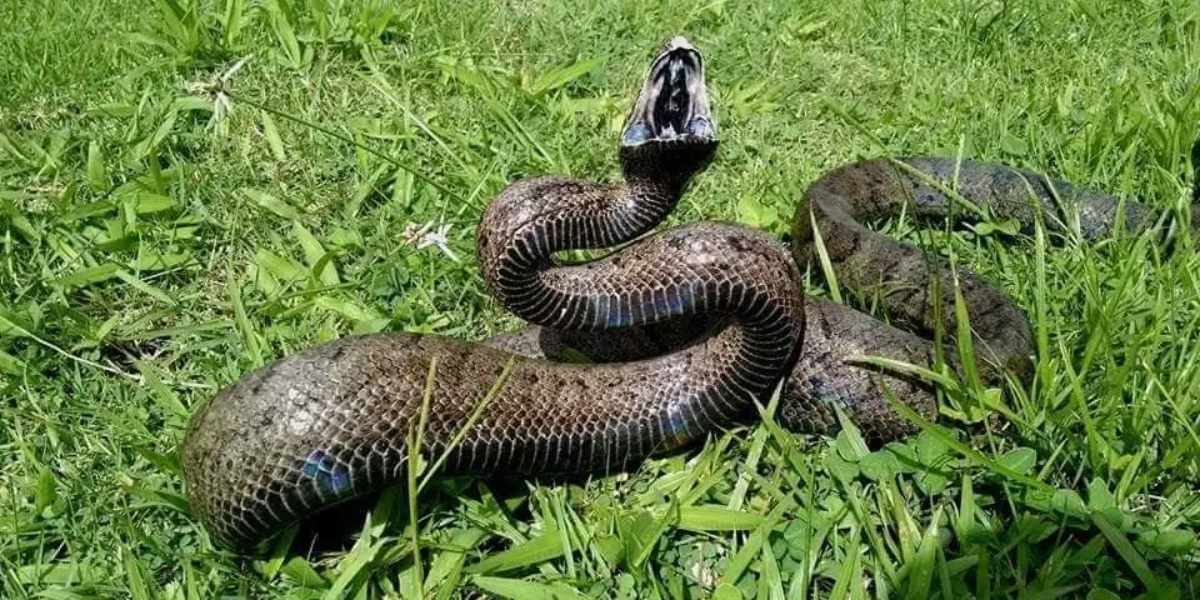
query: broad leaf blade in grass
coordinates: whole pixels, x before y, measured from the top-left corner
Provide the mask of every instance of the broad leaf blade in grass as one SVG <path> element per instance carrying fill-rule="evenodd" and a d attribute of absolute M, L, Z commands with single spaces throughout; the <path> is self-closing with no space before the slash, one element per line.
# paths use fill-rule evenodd
<path fill-rule="evenodd" d="M 999 458 L 998 463 L 1009 469 L 1013 472 L 1022 475 L 1027 475 L 1031 474 L 1037 457 L 1036 453 L 1033 449 L 1025 447 L 1019 447 L 1009 451 Z"/>
<path fill-rule="evenodd" d="M 224 15 L 222 20 L 224 43 L 227 48 L 233 47 L 238 40 L 239 35 L 246 20 L 246 0 L 226 0 Z"/>
<path fill-rule="evenodd" d="M 286 60 L 285 65 L 294 69 L 300 69 L 304 64 L 304 57 L 294 29 L 292 19 L 293 15 L 286 9 L 286 5 L 278 0 L 271 0 L 266 4 L 269 22 L 279 44 L 282 49 L 281 54 Z"/>
<path fill-rule="evenodd" d="M 525 567 L 540 563 L 560 557 L 564 551 L 561 535 L 555 530 L 550 530 L 537 537 L 516 545 L 502 552 L 494 554 L 483 560 L 467 567 L 466 572 L 473 574 L 497 573 Z"/>
<path fill-rule="evenodd" d="M 123 118 L 128 118 L 133 116 L 137 113 L 137 108 L 134 104 L 127 102 L 111 102 L 92 106 L 86 109 L 86 114 L 90 117 Z"/>
<path fill-rule="evenodd" d="M 25 372 L 28 366 L 25 362 L 0 349 L 0 372 L 14 377 L 18 376 Z M 0 383 L 0 390 L 5 387 L 3 383 Z"/>
<path fill-rule="evenodd" d="M 207 98 L 199 96 L 182 96 L 174 99 L 171 105 L 171 110 L 178 111 L 213 112 L 213 108 L 212 101 Z"/>
<path fill-rule="evenodd" d="M 45 510 L 53 505 L 58 500 L 58 482 L 53 471 L 47 467 L 43 467 L 39 475 L 35 495 L 33 513 L 40 516 Z"/>
<path fill-rule="evenodd" d="M 766 543 L 767 539 L 771 532 L 782 519 L 785 512 L 794 504 L 789 496 L 780 501 L 776 506 L 764 519 L 757 529 L 753 531 L 741 549 L 733 557 L 729 562 L 726 571 L 721 577 L 720 582 L 731 584 L 736 583 Z"/>
<path fill-rule="evenodd" d="M 269 250 L 259 248 L 256 252 L 254 259 L 256 265 L 267 272 L 273 277 L 284 282 L 294 282 L 306 279 L 306 272 L 304 268 L 293 262 Z"/>
<path fill-rule="evenodd" d="M 133 153 L 139 160 L 146 159 L 151 159 L 157 152 L 164 141 L 173 133 L 179 112 L 175 110 L 170 110 L 166 115 L 151 135 L 143 138 L 138 144 L 134 146 Z"/>
<path fill-rule="evenodd" d="M 715 588 L 711 597 L 714 600 L 744 600 L 744 595 L 739 588 L 732 584 L 728 583 L 721 583 Z"/>
<path fill-rule="evenodd" d="M 265 363 L 262 354 L 260 338 L 246 311 L 242 295 L 242 288 L 233 276 L 229 276 L 226 290 L 234 310 L 235 322 L 246 352 L 251 360 L 252 366 L 257 367 L 261 366 Z"/>
<path fill-rule="evenodd" d="M 1156 576 L 1140 553 L 1134 547 L 1132 543 L 1114 522 L 1119 521 L 1120 513 L 1115 510 L 1097 511 L 1091 513 L 1092 521 L 1105 537 L 1113 548 L 1152 595 L 1158 592 L 1161 586 Z M 1114 514 L 1117 516 L 1116 520 L 1109 516 Z"/>
<path fill-rule="evenodd" d="M 238 191 L 257 205 L 280 217 L 292 221 L 301 219 L 301 213 L 295 208 L 275 196 L 265 192 L 251 188 L 240 188 Z"/>
<path fill-rule="evenodd" d="M 1182 559 L 1190 554 L 1197 546 L 1197 536 L 1195 532 L 1178 529 L 1171 529 L 1167 530 L 1147 532 L 1138 536 L 1140 542 L 1146 546 L 1165 555 Z"/>
<path fill-rule="evenodd" d="M 98 142 L 94 140 L 89 141 L 87 159 L 87 167 L 86 171 L 89 184 L 94 191 L 103 191 L 108 189 L 108 181 L 105 170 L 104 158 L 103 153 Z"/>
<path fill-rule="evenodd" d="M 120 554 L 131 596 L 135 600 L 154 600 L 158 597 L 155 591 L 153 579 L 150 575 L 147 568 L 133 553 L 129 548 L 122 546 L 120 550 Z"/>
<path fill-rule="evenodd" d="M 752 530 L 760 526 L 766 518 L 761 515 L 738 510 L 732 510 L 719 505 L 701 505 L 679 507 L 677 528 L 684 530 L 698 532 Z"/>
<path fill-rule="evenodd" d="M 906 592 L 904 596 L 906 600 L 925 600 L 929 595 L 936 567 L 937 553 L 940 542 L 940 536 L 939 527 L 942 513 L 940 509 L 935 512 L 929 525 L 923 533 L 915 556 L 907 565 Z"/>
<path fill-rule="evenodd" d="M 73 209 L 62 214 L 55 219 L 56 224 L 68 225 L 94 217 L 107 214 L 115 211 L 118 206 L 109 200 L 100 200 Z"/>
<path fill-rule="evenodd" d="M 766 600 L 786 600 L 780 568 L 774 552 L 769 544 L 764 544 L 760 555 L 761 573 L 757 597 Z"/>
<path fill-rule="evenodd" d="M 355 323 L 355 331 L 361 333 L 379 331 L 388 324 L 388 319 L 372 309 L 363 307 L 349 300 L 324 295 L 317 297 L 314 301 L 314 306 L 337 314 Z"/>
<path fill-rule="evenodd" d="M 660 517 L 645 509 L 628 512 L 617 517 L 617 531 L 625 547 L 625 556 L 628 569 L 639 572 L 654 550 L 655 546 L 671 525 L 677 518 L 678 505 L 673 498 L 671 502 L 662 512 Z"/>
<path fill-rule="evenodd" d="M 140 215 L 152 214 L 167 211 L 175 208 L 179 205 L 173 198 L 161 194 L 157 194 L 145 191 L 137 192 L 133 205 L 134 211 Z"/>
<path fill-rule="evenodd" d="M 829 288 L 830 298 L 835 304 L 843 303 L 837 276 L 834 270 L 827 250 L 814 212 L 809 212 L 808 218 L 811 229 L 812 245 L 819 262 L 821 273 Z M 805 218 L 802 214 L 797 218 Z"/>
<path fill-rule="evenodd" d="M 101 282 L 117 277 L 119 272 L 123 270 L 120 265 L 112 263 L 105 263 L 100 265 L 77 270 L 73 272 L 50 281 L 50 285 L 66 290 L 82 287 Z"/>
<path fill-rule="evenodd" d="M 125 488 L 127 492 L 133 496 L 142 500 L 131 507 L 135 509 L 148 507 L 163 508 L 175 511 L 182 515 L 191 515 L 188 502 L 185 497 L 180 495 L 162 491 L 143 488 L 134 486 Z"/>
<path fill-rule="evenodd" d="M 482 529 L 471 528 L 457 532 L 451 539 L 449 543 L 437 551 L 431 562 L 423 583 L 426 593 L 436 593 L 437 600 L 447 600 L 462 580 L 464 566 L 468 555 L 485 537 L 485 533 Z"/>
<path fill-rule="evenodd" d="M 535 80 L 526 88 L 526 92 L 533 97 L 538 98 L 550 92 L 565 86 L 594 70 L 602 64 L 603 59 L 597 57 L 566 66 L 553 69 L 544 73 Z"/>
<path fill-rule="evenodd" d="M 278 161 L 286 161 L 287 157 L 282 140 L 274 121 L 269 113 L 262 112 L 261 115 L 263 126 L 263 134 L 272 153 Z"/>
<path fill-rule="evenodd" d="M 7 153 L 8 156 L 31 167 L 37 166 L 37 162 L 15 143 L 11 137 L 0 130 L 0 149 Z"/>
<path fill-rule="evenodd" d="M 123 282 L 160 303 L 166 306 L 176 306 L 176 300 L 160 289 L 148 283 L 143 279 L 136 276 L 124 270 L 121 270 L 116 273 L 116 277 L 122 280 Z"/>
<path fill-rule="evenodd" d="M 282 563 L 278 571 L 301 587 L 315 589 L 326 589 L 330 587 L 330 583 L 306 560 L 299 556 L 294 556 Z"/>
<path fill-rule="evenodd" d="M 562 584 L 550 585 L 516 579 L 482 576 L 476 576 L 471 580 L 472 584 L 492 594 L 513 600 L 587 600 L 587 596 Z"/>
<path fill-rule="evenodd" d="M 754 227 L 762 229 L 767 229 L 776 225 L 779 221 L 779 215 L 777 210 L 763 205 L 758 195 L 753 193 L 746 193 L 739 196 L 736 208 L 738 220 Z"/>
<path fill-rule="evenodd" d="M 340 560 L 338 567 L 338 576 L 323 596 L 323 600 L 341 600 L 354 597 L 350 595 L 366 586 L 371 566 L 383 550 L 386 543 L 385 541 L 368 541 L 361 539 L 344 558 Z"/>
<path fill-rule="evenodd" d="M 314 275 L 324 284 L 328 286 L 339 285 L 340 279 L 336 267 L 327 257 L 327 251 L 310 231 L 298 221 L 293 221 L 293 230 L 303 250 L 306 261 L 313 270 Z"/>
<path fill-rule="evenodd" d="M 163 253 L 141 246 L 134 262 L 131 266 L 135 271 L 141 272 L 148 271 L 152 272 L 167 271 L 187 265 L 193 261 L 193 256 L 188 251 Z M 119 273 L 113 274 L 119 277 Z"/>

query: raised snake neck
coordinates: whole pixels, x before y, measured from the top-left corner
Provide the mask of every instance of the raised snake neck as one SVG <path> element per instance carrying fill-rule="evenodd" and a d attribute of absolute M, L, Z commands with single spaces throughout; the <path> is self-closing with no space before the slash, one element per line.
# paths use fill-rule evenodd
<path fill-rule="evenodd" d="M 885 441 L 912 431 L 910 425 L 891 410 L 881 385 L 928 418 L 937 413 L 931 390 L 919 382 L 861 367 L 860 356 L 879 355 L 924 366 L 933 361 L 933 345 L 925 339 L 831 302 L 804 301 L 797 268 L 784 247 L 757 231 L 729 224 L 697 223 L 641 239 L 604 259 L 580 265 L 560 266 L 551 257 L 560 250 L 611 247 L 647 233 L 671 211 L 691 176 L 706 166 L 715 148 L 699 53 L 677 37 L 656 58 L 625 132 L 621 154 L 626 183 L 610 187 L 552 176 L 513 183 L 494 199 L 484 213 L 476 245 L 488 287 L 509 309 L 535 326 L 479 345 L 444 337 L 393 333 L 345 338 L 306 349 L 246 375 L 200 409 L 189 424 L 182 452 L 189 504 L 221 543 L 246 549 L 296 520 L 404 479 L 410 440 L 420 440 L 419 453 L 429 462 L 445 457 L 441 473 L 542 473 L 612 471 L 743 421 L 784 381 L 779 420 L 794 431 L 828 432 L 834 424 L 831 404 L 841 404 L 872 441 Z M 927 217 L 946 214 L 947 198 L 889 161 L 867 161 L 833 171 L 810 187 L 796 219 L 792 248 L 800 265 L 810 260 L 811 222 L 816 222 L 840 285 L 861 291 L 878 288 L 886 310 L 930 329 L 939 326 L 932 306 L 954 306 L 927 294 L 931 278 L 943 276 L 918 250 L 869 231 L 860 222 L 893 214 L 907 203 Z M 958 275 L 988 376 L 993 382 L 1006 371 L 1027 378 L 1033 349 L 1025 316 L 1003 293 L 970 274 Z M 958 176 L 959 191 L 970 199 L 1027 222 L 1030 195 L 1005 167 L 966 162 Z M 1027 174 L 1041 202 L 1040 181 L 1078 196 L 1087 233 L 1104 234 L 1115 222 L 1114 199 Z M 942 180 L 953 160 L 913 158 L 902 161 Z M 580 349 L 597 364 L 553 363 L 568 348 Z M 1145 207 L 1126 204 L 1127 223 L 1139 229 L 1148 221 Z M 698 314 L 705 336 L 678 321 Z M 497 394 L 488 395 L 508 365 L 509 371 Z"/>

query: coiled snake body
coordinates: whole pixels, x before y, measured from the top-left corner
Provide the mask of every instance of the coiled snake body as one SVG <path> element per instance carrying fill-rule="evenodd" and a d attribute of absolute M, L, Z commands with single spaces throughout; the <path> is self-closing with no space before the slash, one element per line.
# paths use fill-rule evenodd
<path fill-rule="evenodd" d="M 953 281 L 916 249 L 871 232 L 860 223 L 911 207 L 920 216 L 945 217 L 950 200 L 925 178 L 948 182 L 957 170 L 958 193 L 1030 227 L 1038 210 L 1055 209 L 1055 194 L 1077 206 L 1087 235 L 1103 235 L 1118 222 L 1117 199 L 1005 167 L 933 158 L 865 161 L 833 171 L 810 187 L 794 222 L 792 253 L 756 229 L 706 221 L 645 237 L 598 261 L 562 266 L 552 256 L 561 250 L 606 248 L 640 238 L 670 213 L 692 176 L 708 166 L 718 143 L 705 88 L 702 57 L 685 39 L 675 38 L 655 59 L 621 137 L 624 183 L 610 187 L 556 176 L 517 181 L 489 203 L 478 231 L 477 250 L 484 278 L 504 305 L 534 326 L 481 344 L 441 337 L 394 333 L 344 338 L 304 350 L 246 375 L 200 409 L 189 424 L 182 452 L 189 504 L 220 541 L 239 548 L 254 545 L 304 516 L 403 479 L 412 439 L 427 460 L 444 456 L 443 473 L 528 473 L 614 471 L 742 421 L 783 382 L 779 420 L 794 431 L 828 432 L 834 424 L 832 404 L 840 404 L 873 441 L 886 441 L 912 431 L 884 399 L 883 386 L 925 417 L 937 413 L 931 389 L 920 382 L 863 366 L 862 355 L 877 355 L 925 366 L 935 360 L 932 342 L 843 306 L 804 298 L 797 266 L 809 263 L 815 223 L 841 286 L 862 291 L 877 289 L 885 310 L 924 329 L 954 331 Z M 965 298 L 985 376 L 993 383 L 1007 372 L 1024 379 L 1031 374 L 1032 345 L 1029 325 L 1020 309 L 1003 292 L 961 270 L 956 281 Z M 1123 223 L 1134 231 L 1150 223 L 1150 210 L 1126 203 Z M 590 365 L 558 362 L 568 347 L 594 359 Z M 944 277 L 940 297 L 930 297 L 931 280 Z M 487 395 L 509 368 L 498 393 Z"/>

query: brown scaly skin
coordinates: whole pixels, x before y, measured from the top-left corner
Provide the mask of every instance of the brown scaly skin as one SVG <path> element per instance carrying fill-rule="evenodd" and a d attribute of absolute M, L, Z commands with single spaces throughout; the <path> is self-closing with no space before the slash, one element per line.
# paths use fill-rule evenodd
<path fill-rule="evenodd" d="M 406 439 L 417 423 L 430 362 L 438 359 L 421 453 L 436 459 L 460 430 L 510 360 L 513 366 L 506 384 L 448 458 L 445 473 L 575 473 L 619 470 L 752 416 L 753 400 L 765 401 L 782 379 L 781 423 L 793 431 L 828 433 L 835 427 L 832 405 L 841 404 L 872 442 L 880 444 L 912 432 L 912 426 L 893 412 L 880 389 L 884 386 L 924 417 L 937 415 L 929 385 L 862 366 L 861 356 L 878 355 L 920 365 L 933 363 L 933 342 L 843 306 L 802 297 L 796 266 L 812 260 L 811 218 L 816 221 L 841 287 L 880 297 L 886 311 L 927 331 L 939 326 L 953 333 L 953 286 L 943 279 L 941 298 L 929 298 L 930 281 L 945 272 L 916 249 L 871 232 L 860 223 L 897 214 L 905 207 L 920 217 L 944 218 L 949 212 L 947 198 L 889 160 L 866 161 L 837 169 L 816 182 L 805 195 L 794 224 L 791 252 L 755 230 L 704 222 L 643 239 L 602 260 L 575 266 L 559 266 L 550 257 L 560 249 L 612 247 L 650 231 L 672 209 L 690 178 L 708 164 L 717 145 L 703 89 L 701 57 L 684 40 L 673 40 L 653 64 L 624 134 L 621 156 L 626 182 L 615 187 L 550 177 L 515 182 L 489 205 L 479 229 L 477 253 L 491 292 L 533 326 L 477 344 L 442 337 L 389 334 L 347 338 L 310 348 L 245 376 L 203 407 L 190 422 L 182 456 L 191 507 L 221 542 L 246 549 L 296 520 L 401 479 L 407 462 Z M 966 299 L 985 378 L 995 384 L 1006 370 L 1024 381 L 1031 373 L 1033 348 L 1028 322 L 1018 307 L 998 289 L 960 269 L 958 283 Z M 1035 198 L 1010 168 L 967 161 L 958 165 L 958 193 L 1031 227 L 1035 211 L 1054 208 L 1044 178 L 1025 172 Z M 1075 201 L 1082 232 L 1089 238 L 1106 235 L 1116 223 L 1115 198 L 1052 181 L 1060 196 Z M 953 160 L 915 157 L 900 160 L 947 184 L 956 166 Z M 1127 202 L 1125 226 L 1136 232 L 1152 221 L 1149 209 Z M 597 364 L 563 364 L 573 350 L 581 351 Z M 935 300 L 950 321 L 934 322 Z"/>
<path fill-rule="evenodd" d="M 926 418 L 936 417 L 936 400 L 931 384 L 868 366 L 862 356 L 880 356 L 921 366 L 933 365 L 936 353 L 930 334 L 938 328 L 950 337 L 956 330 L 953 279 L 943 263 L 931 262 L 920 249 L 871 231 L 863 223 L 903 213 L 925 220 L 967 216 L 961 205 L 956 212 L 939 187 L 952 188 L 960 196 L 999 218 L 1016 219 L 1024 233 L 1032 232 L 1039 211 L 1048 230 L 1063 232 L 1060 205 L 1077 218 L 1081 235 L 1089 241 L 1109 236 L 1119 223 L 1128 232 L 1137 233 L 1153 225 L 1159 215 L 1144 205 L 1078 187 L 1070 183 L 1001 165 L 934 157 L 908 157 L 895 160 L 875 159 L 844 166 L 825 175 L 808 188 L 793 221 L 792 254 L 799 265 L 815 266 L 812 224 L 815 220 L 840 287 L 880 301 L 881 308 L 893 318 L 914 326 L 922 335 L 899 329 L 845 306 L 814 298 L 807 299 L 805 337 L 797 363 L 784 383 L 778 418 L 783 425 L 795 432 L 828 434 L 837 430 L 834 403 L 842 406 L 870 443 L 877 446 L 915 432 L 915 426 L 890 408 L 887 391 Z M 957 269 L 957 283 L 967 305 L 981 377 L 989 385 L 1001 385 L 1006 372 L 1025 382 L 1032 376 L 1034 346 L 1027 318 L 1011 298 L 967 269 Z M 703 322 L 601 332 L 558 331 L 535 326 L 491 339 L 487 343 L 526 355 L 566 361 L 574 349 L 597 362 L 615 362 L 680 350 L 708 325 Z M 954 347 L 945 347 L 945 358 L 954 365 Z M 1200 146 L 1193 149 L 1193 165 L 1200 165 Z M 932 290 L 941 289 L 941 297 L 932 298 Z M 1194 201 L 1200 202 L 1199 186 Z"/>
<path fill-rule="evenodd" d="M 936 416 L 936 401 L 931 384 L 869 366 L 861 357 L 880 356 L 925 367 L 934 364 L 936 352 L 930 334 L 938 328 L 950 337 L 956 330 L 953 280 L 945 264 L 931 261 L 917 248 L 871 231 L 863 223 L 902 214 L 933 221 L 970 216 L 961 205 L 956 211 L 941 188 L 949 189 L 1000 219 L 1016 219 L 1023 233 L 1032 234 L 1039 212 L 1048 231 L 1066 232 L 1064 224 L 1075 221 L 1084 240 L 1096 240 L 1111 235 L 1119 226 L 1134 235 L 1154 225 L 1160 214 L 1143 204 L 1077 186 L 1069 182 L 997 164 L 937 157 L 907 157 L 898 159 L 873 159 L 844 166 L 827 173 L 807 189 L 793 221 L 791 248 L 798 265 L 815 267 L 812 222 L 817 222 L 838 286 L 879 301 L 885 313 L 924 332 L 922 336 L 894 327 L 847 307 L 816 298 L 806 300 L 805 339 L 792 372 L 784 381 L 778 417 L 782 425 L 795 432 L 829 434 L 838 428 L 833 405 L 840 405 L 874 447 L 915 432 L 915 426 L 890 408 L 887 392 L 929 420 Z M 1034 346 L 1025 314 L 1006 294 L 961 266 L 957 271 L 957 283 L 967 305 L 981 378 L 989 385 L 999 386 L 1006 372 L 1025 382 L 1032 376 Z M 533 326 L 486 342 L 524 355 L 567 361 L 573 349 L 597 362 L 616 362 L 678 350 L 711 324 L 701 321 L 599 332 L 560 331 Z M 1193 183 L 1192 214 L 1200 214 L 1200 144 L 1192 146 Z M 954 347 L 944 347 L 945 360 L 956 365 Z M 1191 235 L 1200 238 L 1200 221 L 1193 221 Z M 932 298 L 933 289 L 941 289 L 941 298 Z"/>
<path fill-rule="evenodd" d="M 802 337 L 804 299 L 798 273 L 786 250 L 761 232 L 732 224 L 699 223 L 645 238 L 604 259 L 577 266 L 557 266 L 550 258 L 558 250 L 612 246 L 642 235 L 667 215 L 692 175 L 707 166 L 717 145 L 708 116 L 699 54 L 683 41 L 676 41 L 656 60 L 621 150 L 626 182 L 613 187 L 551 177 L 516 182 L 496 197 L 486 210 L 477 243 L 480 262 L 491 289 L 518 315 L 540 325 L 586 330 L 650 324 L 688 314 L 727 315 L 731 325 L 680 352 L 642 361 L 616 364 L 566 365 L 519 357 L 491 347 L 437 336 L 390 334 L 346 338 L 307 349 L 253 372 L 221 392 L 191 419 L 182 451 L 189 503 L 217 539 L 235 547 L 248 547 L 306 515 L 401 480 L 408 455 L 406 440 L 417 430 L 430 364 L 437 361 L 420 453 L 432 462 L 446 450 L 511 360 L 512 366 L 506 383 L 447 457 L 445 473 L 574 473 L 622 469 L 654 453 L 670 450 L 717 429 L 747 421 L 756 401 L 766 401 L 793 362 Z"/>
<path fill-rule="evenodd" d="M 792 253 L 801 266 L 814 260 L 812 224 L 816 222 L 839 285 L 879 301 L 885 312 L 929 334 L 937 329 L 952 335 L 955 331 L 954 278 L 942 260 L 930 261 L 919 249 L 868 230 L 862 223 L 903 213 L 925 220 L 966 219 L 970 213 L 952 202 L 939 188 L 953 189 L 958 195 L 999 218 L 1017 220 L 1023 233 L 1032 234 L 1039 214 L 1047 231 L 1065 233 L 1067 223 L 1075 222 L 1084 240 L 1101 239 L 1119 229 L 1136 234 L 1154 226 L 1160 214 L 1146 206 L 1035 173 L 995 164 L 935 157 L 908 157 L 897 159 L 875 159 L 844 166 L 823 176 L 808 189 L 793 221 Z M 809 301 L 805 344 L 796 367 L 785 388 L 790 395 L 805 396 L 813 390 L 803 382 L 819 379 L 820 385 L 853 390 L 852 394 L 831 393 L 831 397 L 844 405 L 872 441 L 885 442 L 915 430 L 889 410 L 875 383 L 880 376 L 859 368 L 843 367 L 843 358 L 865 354 L 889 357 L 920 365 L 932 364 L 933 348 L 931 341 L 876 323 L 862 323 L 862 316 L 844 307 Z M 980 374 L 986 384 L 1000 385 L 1006 372 L 1025 383 L 1033 376 L 1034 344 L 1026 315 L 1007 295 L 967 269 L 958 268 L 957 283 L 967 307 Z M 936 411 L 930 390 L 888 377 L 886 384 L 902 388 L 896 396 L 926 416 Z M 1198 142 L 1192 151 L 1195 202 L 1200 204 L 1200 146 Z M 833 422 L 833 415 L 827 404 L 813 404 L 809 422 Z M 1191 235 L 1197 236 L 1199 223 L 1193 223 Z M 833 351 L 829 348 L 853 348 L 853 352 Z M 948 361 L 955 363 L 953 352 L 948 352 Z M 836 373 L 827 367 L 838 363 Z"/>

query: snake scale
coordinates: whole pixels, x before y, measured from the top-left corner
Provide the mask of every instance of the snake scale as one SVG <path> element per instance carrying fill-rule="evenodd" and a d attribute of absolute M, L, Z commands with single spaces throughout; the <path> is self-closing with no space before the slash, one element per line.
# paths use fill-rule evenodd
<path fill-rule="evenodd" d="M 703 57 L 685 38 L 674 38 L 655 57 L 622 133 L 619 153 L 625 181 L 610 186 L 557 176 L 519 180 L 502 191 L 486 208 L 477 234 L 477 256 L 490 291 L 530 327 L 478 344 L 440 336 L 392 333 L 347 337 L 298 352 L 245 375 L 202 407 L 189 422 L 182 453 L 189 506 L 221 543 L 245 550 L 302 518 L 403 479 L 412 439 L 428 461 L 445 455 L 441 473 L 574 473 L 615 471 L 754 417 L 754 405 L 782 390 L 778 419 L 796 432 L 831 432 L 835 426 L 833 404 L 841 405 L 872 442 L 888 441 L 913 431 L 884 398 L 884 387 L 924 417 L 936 416 L 935 397 L 926 383 L 864 365 L 860 357 L 874 354 L 923 366 L 935 361 L 932 341 L 841 305 L 804 297 L 799 267 L 813 260 L 815 224 L 841 287 L 878 297 L 885 311 L 927 333 L 939 327 L 953 333 L 953 282 L 943 267 L 915 248 L 870 231 L 863 223 L 908 211 L 924 219 L 951 215 L 951 200 L 931 180 L 950 183 L 968 200 L 1031 228 L 1039 211 L 1053 215 L 1061 201 L 1074 208 L 1087 238 L 1103 236 L 1119 224 L 1134 232 L 1154 222 L 1152 210 L 1117 198 L 1003 166 L 923 157 L 858 162 L 830 172 L 808 188 L 794 221 L 790 248 L 749 227 L 705 221 L 646 236 L 672 210 L 692 178 L 709 165 L 719 144 L 705 85 Z M 961 269 L 956 280 L 966 302 L 985 379 L 994 383 L 1008 372 L 1022 381 L 1032 374 L 1033 343 L 1027 317 L 1001 290 Z M 608 248 L 628 245 L 595 261 L 564 265 L 554 254 L 566 250 Z M 564 362 L 571 349 L 593 359 L 585 364 Z M 502 387 L 488 393 L 507 370 Z"/>

